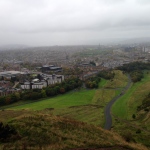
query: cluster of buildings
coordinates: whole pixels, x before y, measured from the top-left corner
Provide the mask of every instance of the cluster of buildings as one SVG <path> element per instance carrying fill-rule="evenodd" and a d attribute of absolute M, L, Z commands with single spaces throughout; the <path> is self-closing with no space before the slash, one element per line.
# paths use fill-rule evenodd
<path fill-rule="evenodd" d="M 25 72 L 15 71 L 3 71 L 5 72 L 0 72 L 0 96 L 5 96 L 13 93 L 16 92 L 27 89 L 42 89 L 44 87 L 48 87 L 46 86 L 51 85 L 57 83 L 62 83 L 60 82 L 64 81 L 64 75 L 59 75 L 53 74 L 51 75 L 43 73 L 39 74 L 38 73 L 38 78 L 36 77 L 30 81 L 27 77 L 28 77 L 29 74 Z M 16 83 L 20 84 L 20 88 L 17 89 L 11 82 L 12 78 L 17 78 L 18 80 L 17 79 Z M 45 65 L 43 68 L 42 66 L 44 72 L 48 71 L 49 67 L 48 69 Z M 57 71 L 61 69 L 60 67 L 56 67 L 51 69 L 57 70 Z"/>
<path fill-rule="evenodd" d="M 41 67 L 37 67 L 35 68 L 41 71 L 41 72 L 46 73 L 52 72 L 55 73 L 63 71 L 62 70 L 62 68 L 57 66 L 51 65 L 45 65 Z"/>
<path fill-rule="evenodd" d="M 26 73 L 25 72 L 15 71 L 2 71 L 4 72 L 0 72 L 0 78 L 5 78 L 6 80 L 10 80 L 11 78 L 20 76 L 21 75 L 25 75 Z"/>
<path fill-rule="evenodd" d="M 1 60 L 0 73 L 0 80 L 5 82 L 7 84 L 0 84 L 0 95 L 6 95 L 12 93 L 17 91 L 15 90 L 34 89 L 41 89 L 50 85 L 57 83 L 61 83 L 64 79 L 64 75 L 58 75 L 61 74 L 65 74 L 65 78 L 75 75 L 83 80 L 95 74 L 99 71 L 103 70 L 117 67 L 130 62 L 137 61 L 150 62 L 150 45 L 146 46 L 124 46 L 120 45 L 108 46 L 97 46 L 68 46 L 64 47 L 62 46 L 46 47 L 42 47 L 43 50 L 41 51 L 41 47 L 27 50 L 26 51 L 22 50 L 20 54 L 17 50 L 6 52 L 7 51 L 2 51 L 0 56 Z M 13 80 L 19 82 L 19 89 L 16 89 L 13 84 L 8 85 L 8 83 Z M 21 70 L 19 71 L 2 71 L 4 70 Z M 43 64 L 56 64 L 54 65 L 42 65 Z M 31 77 L 34 73 L 36 75 L 33 78 Z M 67 69 L 62 70 L 62 67 Z M 39 74 L 39 77 L 36 77 L 37 74 Z M 70 69 L 72 71 L 66 71 Z M 25 60 L 24 61 L 19 60 Z"/>
<path fill-rule="evenodd" d="M 64 81 L 64 75 L 54 75 L 56 74 L 50 75 L 44 74 L 40 74 L 40 79 L 36 78 L 31 81 L 32 82 L 26 81 L 28 82 L 21 83 L 21 89 L 42 89 L 44 87 L 48 87 L 46 86 L 54 84 L 58 83 L 62 83 L 60 82 Z"/>
<path fill-rule="evenodd" d="M 15 71 L 3 71 L 5 72 L 0 72 L 0 80 L 1 78 L 0 85 L 0 96 L 5 96 L 16 92 L 20 92 L 22 90 L 14 87 L 13 88 L 13 84 L 9 81 L 13 78 L 15 78 L 21 75 L 21 74 L 25 74 L 23 72 Z"/>

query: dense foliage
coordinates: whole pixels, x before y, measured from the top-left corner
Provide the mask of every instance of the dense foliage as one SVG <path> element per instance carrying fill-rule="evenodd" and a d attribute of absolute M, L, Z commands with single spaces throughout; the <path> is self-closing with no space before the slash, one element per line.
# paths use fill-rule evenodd
<path fill-rule="evenodd" d="M 0 105 L 4 105 L 8 104 L 19 101 L 21 99 L 20 94 L 21 93 L 17 92 L 6 96 L 0 96 Z"/>
<path fill-rule="evenodd" d="M 98 77 L 101 77 L 107 80 L 113 79 L 115 75 L 115 73 L 110 70 L 104 70 L 102 71 L 101 71 L 98 73 Z"/>
<path fill-rule="evenodd" d="M 130 74 L 132 81 L 135 82 L 141 81 L 141 80 L 144 76 L 143 72 L 139 70 L 135 71 L 132 71 Z"/>
<path fill-rule="evenodd" d="M 86 80 L 85 82 L 85 86 L 88 88 L 98 88 L 98 85 L 101 79 L 100 77 L 96 76 L 97 77 L 92 77 Z"/>
<path fill-rule="evenodd" d="M 122 65 L 124 66 L 119 66 L 118 69 L 129 73 L 133 71 L 140 70 L 150 70 L 150 63 L 138 62 L 133 62 L 131 63 Z"/>
<path fill-rule="evenodd" d="M 46 91 L 46 95 L 49 96 L 53 96 L 58 94 L 62 94 L 67 92 L 76 88 L 81 87 L 82 83 L 82 81 L 78 78 L 71 78 L 73 79 L 68 79 L 59 84 L 51 85 L 45 88 L 44 90 Z"/>
<path fill-rule="evenodd" d="M 143 70 L 150 70 L 150 63 L 136 62 L 131 62 L 133 63 L 125 64 L 122 66 L 118 67 L 118 69 L 119 69 L 130 74 L 131 78 L 133 82 L 137 82 L 141 80 L 143 77 Z"/>

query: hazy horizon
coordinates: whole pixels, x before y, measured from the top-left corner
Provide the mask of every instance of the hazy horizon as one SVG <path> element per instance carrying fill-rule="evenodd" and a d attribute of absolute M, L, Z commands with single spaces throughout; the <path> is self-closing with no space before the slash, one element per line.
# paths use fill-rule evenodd
<path fill-rule="evenodd" d="M 128 39 L 141 38 L 146 37 L 150 38 L 150 16 L 149 18 L 150 10 L 150 1 L 148 0 L 85 0 L 71 0 L 73 1 L 65 0 L 12 0 L 0 0 L 0 17 L 1 21 L 0 28 L 0 45 L 23 44 L 21 45 L 38 46 L 69 45 L 95 45 L 120 41 Z"/>

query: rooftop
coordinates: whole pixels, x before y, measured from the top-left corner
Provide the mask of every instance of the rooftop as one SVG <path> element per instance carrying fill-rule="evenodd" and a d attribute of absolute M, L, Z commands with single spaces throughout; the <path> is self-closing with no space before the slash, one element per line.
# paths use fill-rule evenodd
<path fill-rule="evenodd" d="M 3 71 L 5 72 L 0 72 L 0 75 L 12 75 L 21 74 L 25 74 L 25 72 L 15 71 Z"/>

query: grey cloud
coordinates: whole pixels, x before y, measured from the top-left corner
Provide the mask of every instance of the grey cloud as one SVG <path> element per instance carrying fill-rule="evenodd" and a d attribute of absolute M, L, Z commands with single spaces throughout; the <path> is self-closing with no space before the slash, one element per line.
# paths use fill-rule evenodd
<path fill-rule="evenodd" d="M 150 1 L 148 0 L 136 0 L 137 3 L 142 4 L 147 4 L 145 5 L 150 4 Z"/>
<path fill-rule="evenodd" d="M 132 31 L 136 35 L 142 35 L 142 31 L 147 36 L 150 32 L 150 19 L 148 15 L 150 12 L 150 4 L 145 0 L 81 0 L 20 0 L 0 0 L 0 18 L 1 22 L 0 27 L 0 40 L 3 39 L 3 41 L 17 41 L 29 43 L 31 40 L 34 44 L 37 41 L 42 44 L 39 37 L 45 37 L 42 43 L 48 43 L 48 39 L 52 39 L 51 43 L 56 43 L 62 41 L 61 43 L 69 41 L 73 43 L 77 43 L 78 39 L 83 42 L 90 41 L 95 41 L 90 36 L 92 35 L 96 41 L 101 38 L 110 36 L 115 38 L 115 36 L 119 35 L 122 37 L 131 35 L 130 32 Z M 84 38 L 84 40 L 80 38 Z M 146 34 L 145 29 L 147 32 Z"/>

